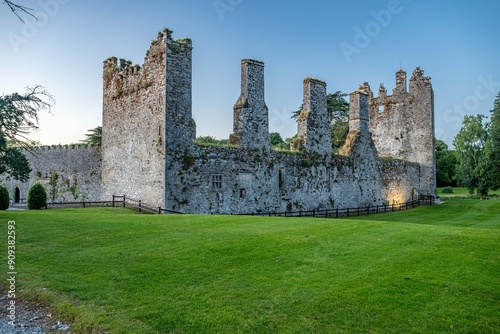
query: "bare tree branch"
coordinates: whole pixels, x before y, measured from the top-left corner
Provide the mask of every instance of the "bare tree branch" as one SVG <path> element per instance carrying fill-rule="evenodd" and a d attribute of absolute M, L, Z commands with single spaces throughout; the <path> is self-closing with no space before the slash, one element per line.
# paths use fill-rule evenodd
<path fill-rule="evenodd" d="M 27 137 L 30 132 L 38 129 L 38 112 L 46 110 L 50 113 L 51 109 L 55 102 L 53 96 L 44 88 L 38 85 L 32 88 L 27 87 L 27 92 L 23 94 L 14 93 L 10 95 L 0 96 L 0 136 L 12 141 L 20 147 L 29 148 L 31 144 L 31 140 Z"/>
<path fill-rule="evenodd" d="M 32 17 L 36 20 L 38 21 L 37 17 L 33 14 L 30 12 L 34 10 L 33 9 L 20 5 L 16 4 L 11 1 L 7 0 L 4 0 L 4 4 L 7 4 L 8 6 L 14 14 L 18 17 L 21 22 L 25 23 L 25 22 L 21 16 L 23 13 L 28 15 Z"/>

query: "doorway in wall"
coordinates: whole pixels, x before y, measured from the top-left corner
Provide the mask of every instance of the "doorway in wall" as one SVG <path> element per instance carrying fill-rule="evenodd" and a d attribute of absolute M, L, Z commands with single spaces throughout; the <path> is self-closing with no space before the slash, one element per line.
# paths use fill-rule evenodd
<path fill-rule="evenodd" d="M 16 186 L 15 193 L 15 201 L 13 202 L 17 203 L 15 204 L 20 203 L 21 198 L 20 193 L 20 189 L 17 187 Z"/>

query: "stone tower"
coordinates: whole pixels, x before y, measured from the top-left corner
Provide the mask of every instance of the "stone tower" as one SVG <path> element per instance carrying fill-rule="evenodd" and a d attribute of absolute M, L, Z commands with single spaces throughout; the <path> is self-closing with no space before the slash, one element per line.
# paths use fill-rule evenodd
<path fill-rule="evenodd" d="M 315 153 L 323 155 L 332 155 L 332 147 L 326 97 L 326 83 L 317 79 L 306 78 L 304 81 L 303 108 L 298 118 L 297 123 L 298 128 L 297 139 L 292 148 L 296 150 L 305 150 L 306 152 Z"/>
<path fill-rule="evenodd" d="M 158 38 L 151 43 L 142 67 L 122 59 L 110 58 L 104 62 L 103 117 L 102 151 L 101 198 L 107 201 L 113 195 L 126 194 L 134 198 L 139 198 L 151 205 L 164 207 L 169 158 L 173 150 L 183 151 L 191 148 L 195 133 L 195 124 L 191 117 L 191 40 L 187 39 L 173 41 L 171 31 L 166 29 L 158 34 Z"/>
<path fill-rule="evenodd" d="M 370 97 L 370 130 L 379 154 L 418 163 L 420 164 L 420 187 L 416 190 L 423 194 L 436 194 L 436 175 L 434 139 L 435 135 L 434 118 L 434 97 L 430 77 L 424 77 L 424 71 L 417 67 L 413 72 L 408 91 L 406 84 L 406 72 L 401 70 L 396 73 L 396 87 L 393 91 L 393 95 L 387 95 L 385 88 L 381 86 L 378 97 Z"/>
<path fill-rule="evenodd" d="M 269 151 L 270 145 L 268 110 L 265 102 L 264 91 L 264 63 L 256 60 L 244 59 L 241 64 L 241 94 L 234 107 L 233 132 L 230 137 L 230 142 L 234 145 L 238 146 L 243 149 L 252 150 L 260 150 Z"/>

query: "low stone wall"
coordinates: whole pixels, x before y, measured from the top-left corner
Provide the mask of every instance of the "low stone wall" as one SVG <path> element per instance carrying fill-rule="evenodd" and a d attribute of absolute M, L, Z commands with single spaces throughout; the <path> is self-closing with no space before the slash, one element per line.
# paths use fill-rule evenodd
<path fill-rule="evenodd" d="M 100 189 L 101 159 L 100 153 L 98 147 L 74 145 L 67 145 L 63 146 L 42 146 L 34 148 L 31 153 L 25 150 L 23 152 L 29 162 L 32 169 L 30 176 L 29 181 L 24 183 L 2 175 L 0 182 L 6 186 L 9 190 L 11 199 L 13 203 L 17 200 L 26 200 L 31 186 L 37 182 L 41 183 L 45 188 L 49 197 L 49 201 L 76 201 L 74 200 L 82 201 L 87 200 L 94 201 L 99 199 Z"/>

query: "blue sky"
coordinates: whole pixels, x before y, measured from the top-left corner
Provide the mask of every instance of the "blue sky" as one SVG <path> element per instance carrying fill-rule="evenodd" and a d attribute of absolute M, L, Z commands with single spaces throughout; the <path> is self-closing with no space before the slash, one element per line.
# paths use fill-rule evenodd
<path fill-rule="evenodd" d="M 33 8 L 40 20 L 35 23 L 26 16 L 27 25 L 23 25 L 4 4 L 0 4 L 0 58 L 2 66 L 0 93 L 23 92 L 26 86 L 43 85 L 56 97 L 53 115 L 40 114 L 40 130 L 32 136 L 44 144 L 65 144 L 80 141 L 88 130 L 101 124 L 102 100 L 102 61 L 111 56 L 128 59 L 141 65 L 147 49 L 159 31 L 166 27 L 174 31 L 174 39 L 190 37 L 193 41 L 193 116 L 197 124 L 197 136 L 210 135 L 226 139 L 232 131 L 233 106 L 240 93 L 240 62 L 244 57 L 265 61 L 266 101 L 270 111 L 270 130 L 280 132 L 284 138 L 296 134 L 296 123 L 288 116 L 302 104 L 302 80 L 308 76 L 327 81 L 329 92 L 352 92 L 363 82 L 369 82 L 375 93 L 382 82 L 390 92 L 395 86 L 395 73 L 401 66 L 410 76 L 415 67 L 420 66 L 432 80 L 435 96 L 436 136 L 450 144 L 460 128 L 463 114 L 488 114 L 500 89 L 500 21 L 497 16 L 500 11 L 500 2 L 491 0 L 466 1 L 388 0 L 323 1 L 199 0 L 170 1 L 16 0 L 17 3 Z"/>

